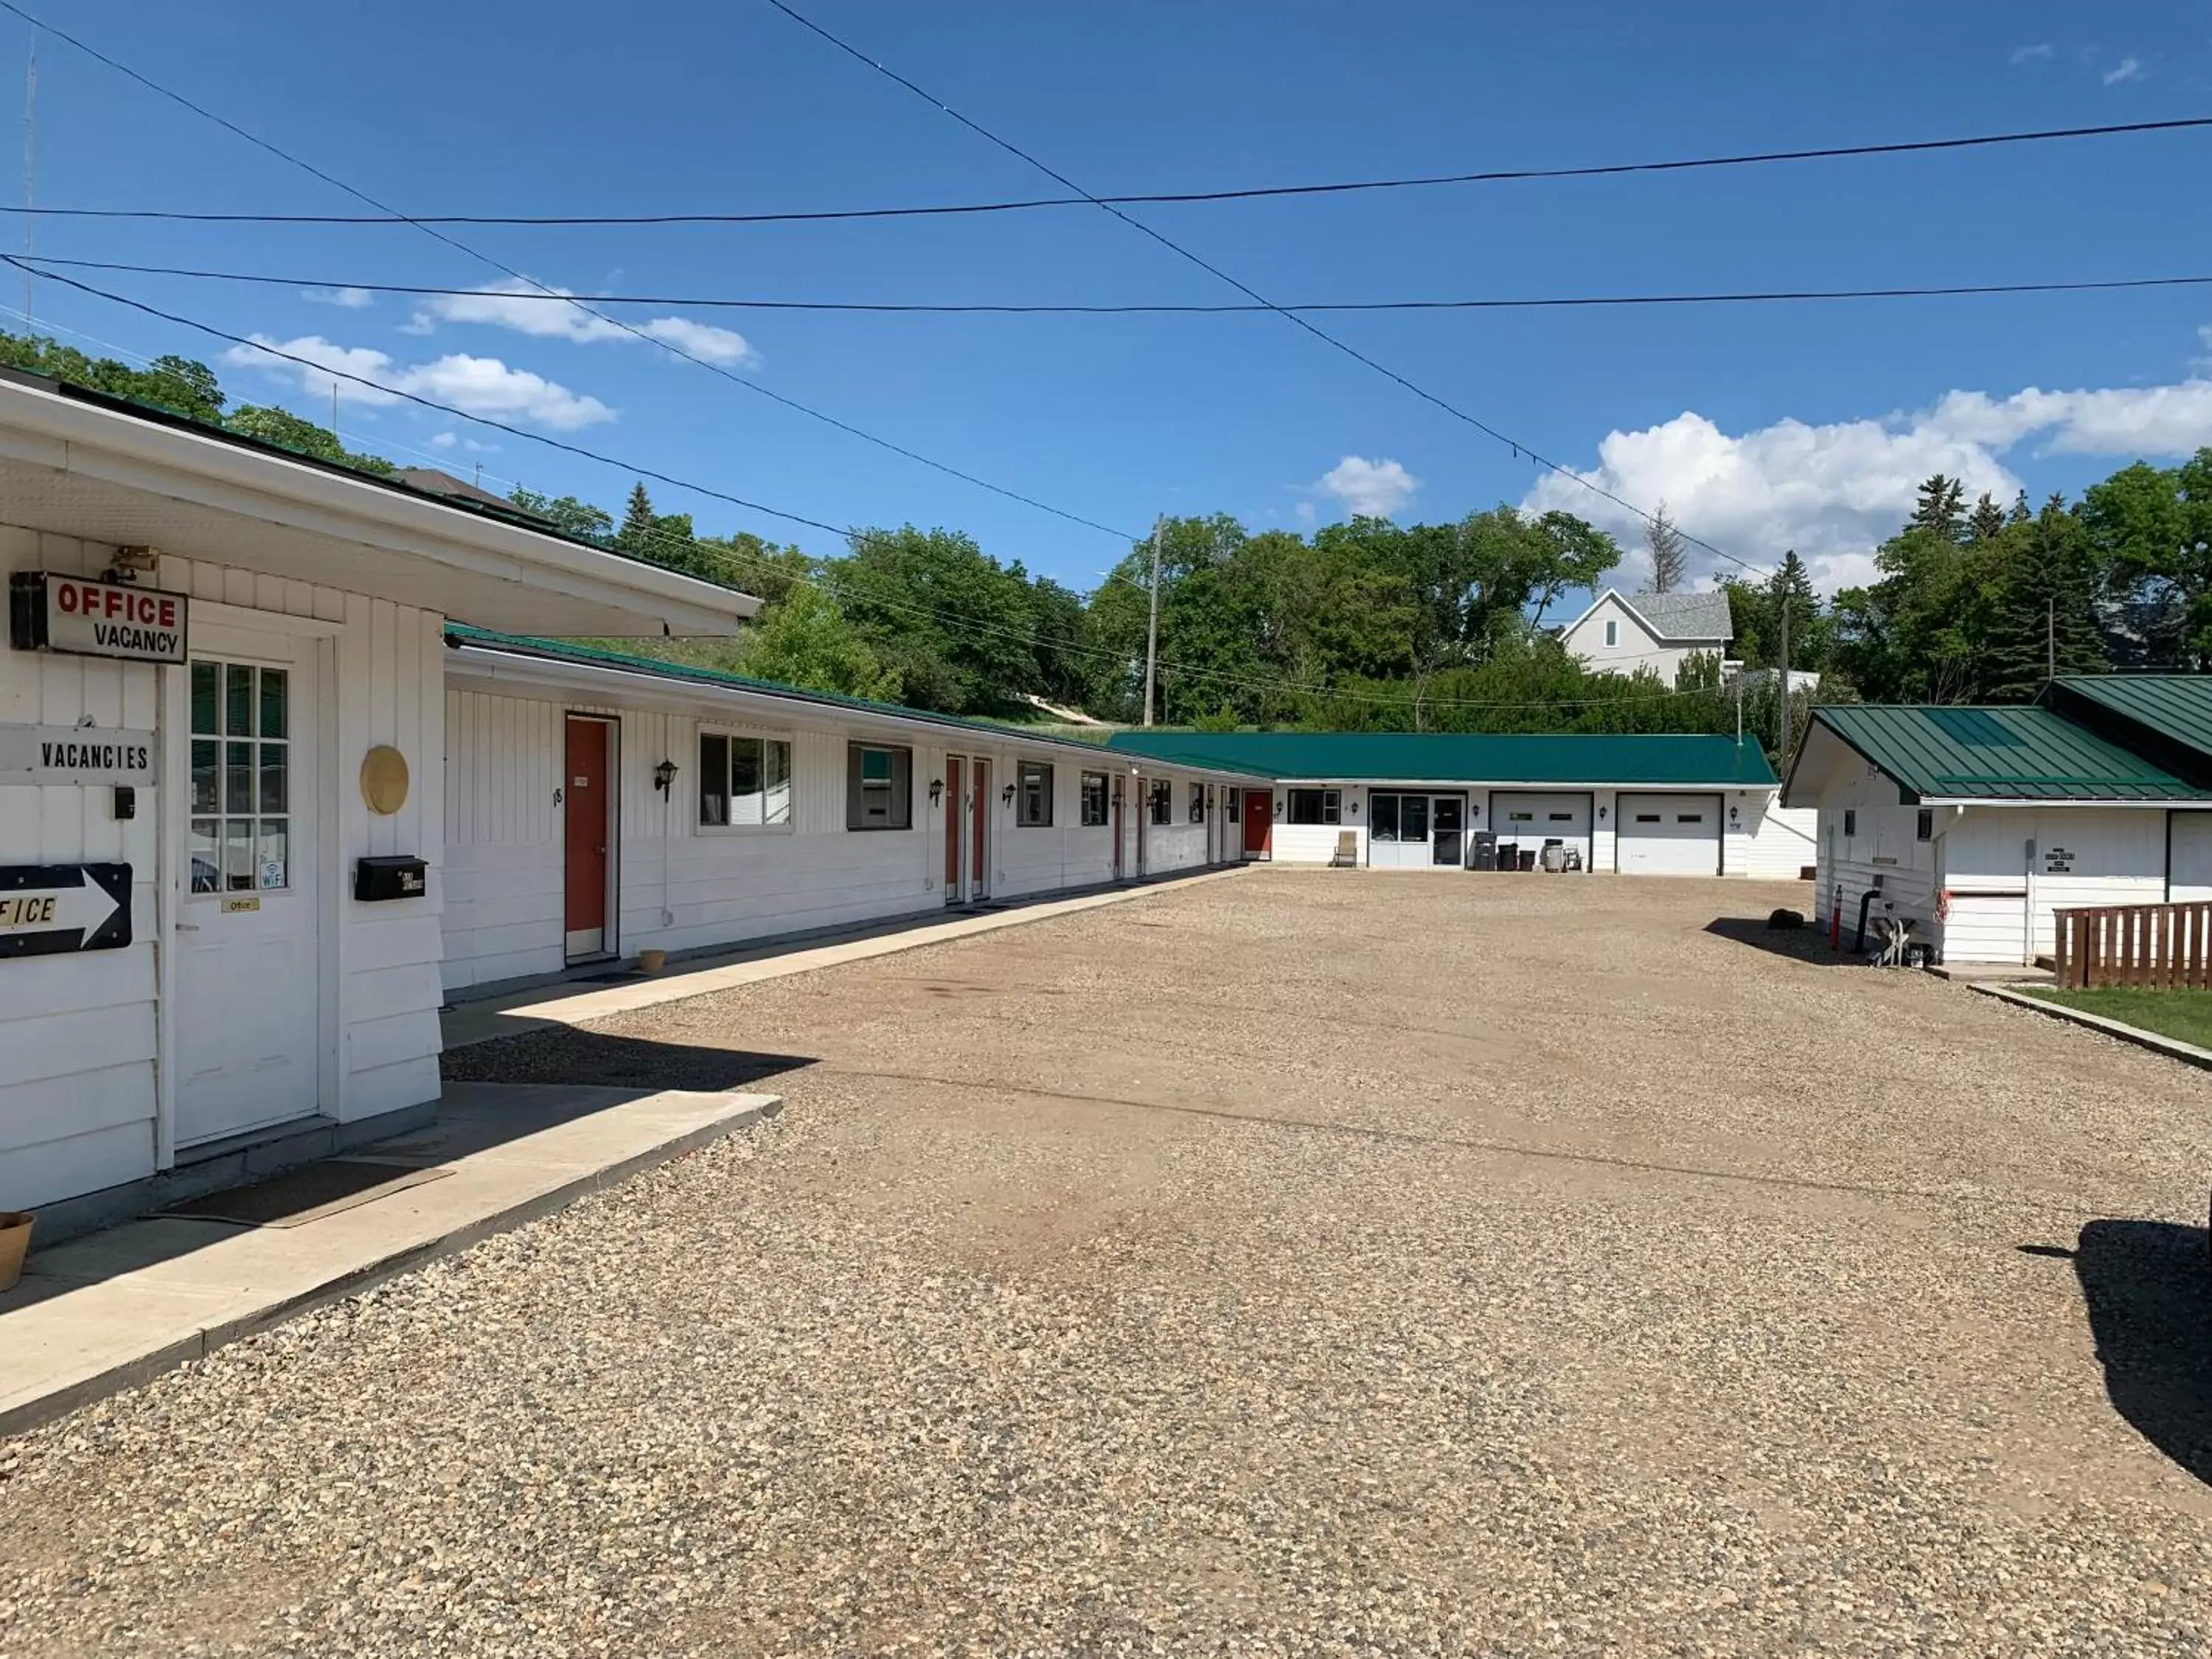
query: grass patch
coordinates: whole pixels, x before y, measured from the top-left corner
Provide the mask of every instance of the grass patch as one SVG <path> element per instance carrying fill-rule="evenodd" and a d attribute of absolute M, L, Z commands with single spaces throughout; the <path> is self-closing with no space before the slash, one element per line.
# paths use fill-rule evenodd
<path fill-rule="evenodd" d="M 2133 988 L 2112 988 L 2069 991 L 2022 987 L 2039 998 L 2212 1049 L 2212 991 L 2195 990 L 2158 991 Z"/>

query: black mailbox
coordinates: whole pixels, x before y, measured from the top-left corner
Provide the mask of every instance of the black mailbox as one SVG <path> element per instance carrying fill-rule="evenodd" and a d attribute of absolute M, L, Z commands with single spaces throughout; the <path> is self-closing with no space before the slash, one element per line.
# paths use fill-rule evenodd
<path fill-rule="evenodd" d="M 427 892 L 427 866 L 422 858 L 402 855 L 365 856 L 357 860 L 354 893 L 356 901 L 378 902 L 422 896 Z"/>

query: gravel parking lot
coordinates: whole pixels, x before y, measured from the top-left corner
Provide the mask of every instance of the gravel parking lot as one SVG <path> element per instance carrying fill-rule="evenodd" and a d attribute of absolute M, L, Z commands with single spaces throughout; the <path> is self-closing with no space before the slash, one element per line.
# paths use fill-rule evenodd
<path fill-rule="evenodd" d="M 1711 882 L 1258 871 L 1054 921 L 462 1052 L 457 1075 L 770 1087 L 790 1103 L 781 1121 L 0 1448 L 0 1654 L 1547 1653 L 2172 1654 L 2212 1644 L 2212 1308 L 2203 1287 L 2212 1079 L 2165 1060 L 1920 975 L 1886 975 L 1774 948 L 1752 920 L 1808 890 Z"/>

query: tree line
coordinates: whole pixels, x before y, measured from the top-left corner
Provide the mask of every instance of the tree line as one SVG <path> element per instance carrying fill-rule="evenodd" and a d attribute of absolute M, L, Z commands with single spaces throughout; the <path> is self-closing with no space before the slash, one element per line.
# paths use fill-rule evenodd
<path fill-rule="evenodd" d="M 1735 732 L 1779 748 L 1777 676 L 1724 678 L 1717 658 L 1693 658 L 1674 678 L 1588 672 L 1559 643 L 1563 603 L 1615 584 L 1626 592 L 1678 590 L 1687 580 L 1687 544 L 1662 504 L 1647 528 L 1641 580 L 1623 578 L 1624 550 L 1612 537 L 1572 514 L 1499 506 L 1446 523 L 1403 525 L 1368 517 L 1312 531 L 1252 530 L 1227 514 L 1167 519 L 1159 528 L 1158 720 L 1212 729 L 1272 725 L 1364 730 Z M 1957 479 L 1929 477 L 1908 521 L 1874 552 L 1876 579 L 1822 600 L 1803 560 L 1786 550 L 1771 575 L 1724 579 L 1735 630 L 1729 654 L 1755 671 L 1787 666 L 1819 672 L 1821 701 L 2018 702 L 2032 697 L 2049 673 L 2212 667 L 2212 447 L 2170 469 L 2136 462 L 2068 500 L 1967 502 Z M 743 589 L 763 599 L 762 614 L 733 641 L 653 641 L 634 647 L 799 686 L 954 714 L 1036 720 L 1061 710 L 1115 723 L 1140 719 L 1154 546 L 1137 543 L 1090 596 L 989 555 L 963 532 L 910 526 L 853 530 L 840 552 L 814 555 L 748 533 L 701 534 L 689 514 L 660 513 L 641 482 L 617 517 L 593 502 L 516 488 L 511 503 L 571 537 Z M 391 462 L 344 447 L 335 432 L 276 408 L 228 403 L 212 369 L 170 356 L 140 368 L 34 337 L 0 334 L 0 362 L 151 404 L 326 460 L 389 475 Z M 1810 696 L 1798 695 L 1790 726 L 1802 725 Z"/>

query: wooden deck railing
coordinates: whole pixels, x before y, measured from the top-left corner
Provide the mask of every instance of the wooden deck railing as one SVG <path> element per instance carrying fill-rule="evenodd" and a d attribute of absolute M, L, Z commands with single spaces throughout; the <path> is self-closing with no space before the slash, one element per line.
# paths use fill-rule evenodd
<path fill-rule="evenodd" d="M 2212 902 L 2064 908 L 2056 911 L 2055 978 L 2058 988 L 2076 989 L 2114 986 L 2160 989 L 2205 988 L 2212 985 Z"/>

